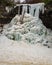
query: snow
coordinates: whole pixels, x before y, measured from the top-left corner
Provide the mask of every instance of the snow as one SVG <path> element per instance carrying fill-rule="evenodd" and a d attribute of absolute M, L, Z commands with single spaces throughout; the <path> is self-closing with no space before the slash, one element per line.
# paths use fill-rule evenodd
<path fill-rule="evenodd" d="M 11 23 L 7 24 L 9 25 L 4 26 L 2 34 L 0 36 L 0 65 L 52 65 L 52 51 L 51 53 L 52 49 L 52 30 L 46 28 L 42 23 L 41 19 L 40 19 L 37 17 L 33 17 L 32 15 L 25 13 L 23 21 L 23 24 L 21 24 L 19 20 L 21 16 L 20 14 L 20 16 L 16 15 L 12 20 Z"/>
<path fill-rule="evenodd" d="M 7 64 L 14 65 L 52 65 L 52 51 L 51 53 L 52 49 L 51 48 L 47 48 L 43 46 L 44 45 L 37 43 L 39 44 L 33 45 L 27 44 L 26 42 L 22 41 L 17 41 L 19 42 L 11 40 L 10 40 L 5 36 L 1 36 L 0 39 L 0 65 L 9 65 Z"/>

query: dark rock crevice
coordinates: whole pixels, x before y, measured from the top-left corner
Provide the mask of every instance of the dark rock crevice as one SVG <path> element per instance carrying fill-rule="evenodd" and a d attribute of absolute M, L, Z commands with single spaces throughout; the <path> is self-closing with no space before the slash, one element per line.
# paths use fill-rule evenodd
<path fill-rule="evenodd" d="M 45 8 L 46 9 L 44 13 L 45 14 L 40 13 L 40 16 L 39 16 L 43 23 L 46 27 L 52 30 L 52 6 L 51 2 L 47 4 L 46 3 Z"/>

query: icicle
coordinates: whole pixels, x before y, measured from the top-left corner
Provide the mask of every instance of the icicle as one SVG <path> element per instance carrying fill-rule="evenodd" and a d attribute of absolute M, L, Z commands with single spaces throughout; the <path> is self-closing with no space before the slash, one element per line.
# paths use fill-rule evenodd
<path fill-rule="evenodd" d="M 40 11 L 39 7 L 37 7 L 35 13 L 35 17 L 39 18 L 39 9 Z"/>
<path fill-rule="evenodd" d="M 27 13 L 27 5 L 23 5 L 23 6 L 22 15 L 24 11 Z"/>
<path fill-rule="evenodd" d="M 43 14 L 44 12 L 44 5 L 46 4 L 42 3 L 37 3 L 39 4 L 33 4 L 29 6 L 31 6 L 30 13 L 31 15 L 36 17 L 39 18 L 39 14 L 41 10 Z M 35 9 L 35 13 L 34 11 Z"/>
<path fill-rule="evenodd" d="M 45 3 L 39 3 L 40 9 L 42 11 L 42 15 L 44 12 L 44 7 Z"/>
<path fill-rule="evenodd" d="M 23 23 L 24 14 L 27 13 L 27 5 L 23 5 L 22 14 L 20 18 L 20 22 Z"/>
<path fill-rule="evenodd" d="M 35 9 L 34 5 L 30 5 L 31 9 L 30 8 L 30 13 L 33 17 L 34 9 Z"/>

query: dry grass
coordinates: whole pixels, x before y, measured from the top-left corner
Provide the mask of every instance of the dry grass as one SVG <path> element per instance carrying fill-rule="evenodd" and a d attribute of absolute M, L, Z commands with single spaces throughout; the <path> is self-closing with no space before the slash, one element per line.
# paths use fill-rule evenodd
<path fill-rule="evenodd" d="M 47 62 L 48 63 L 41 62 L 37 63 L 39 62 L 0 62 L 0 65 L 52 65 L 52 64 Z"/>

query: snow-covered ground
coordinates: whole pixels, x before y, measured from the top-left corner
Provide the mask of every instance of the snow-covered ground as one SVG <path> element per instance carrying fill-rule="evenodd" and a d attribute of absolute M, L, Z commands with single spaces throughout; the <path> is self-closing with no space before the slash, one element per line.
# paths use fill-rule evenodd
<path fill-rule="evenodd" d="M 27 42 L 21 41 L 14 41 L 10 40 L 6 37 L 5 36 L 1 36 L 0 39 L 0 65 L 52 65 L 52 49 L 50 48 L 45 47 L 41 44 L 39 43 L 35 45 L 29 44 L 25 43 Z"/>
<path fill-rule="evenodd" d="M 20 18 L 20 16 L 16 15 L 12 20 L 10 24 L 9 22 L 9 24 L 4 26 L 2 34 L 0 34 L 0 65 L 52 65 L 52 30 L 47 29 L 42 23 L 42 22 L 39 18 L 31 16 L 31 15 L 26 13 L 24 16 L 23 23 L 24 24 L 20 24 L 19 20 Z"/>

